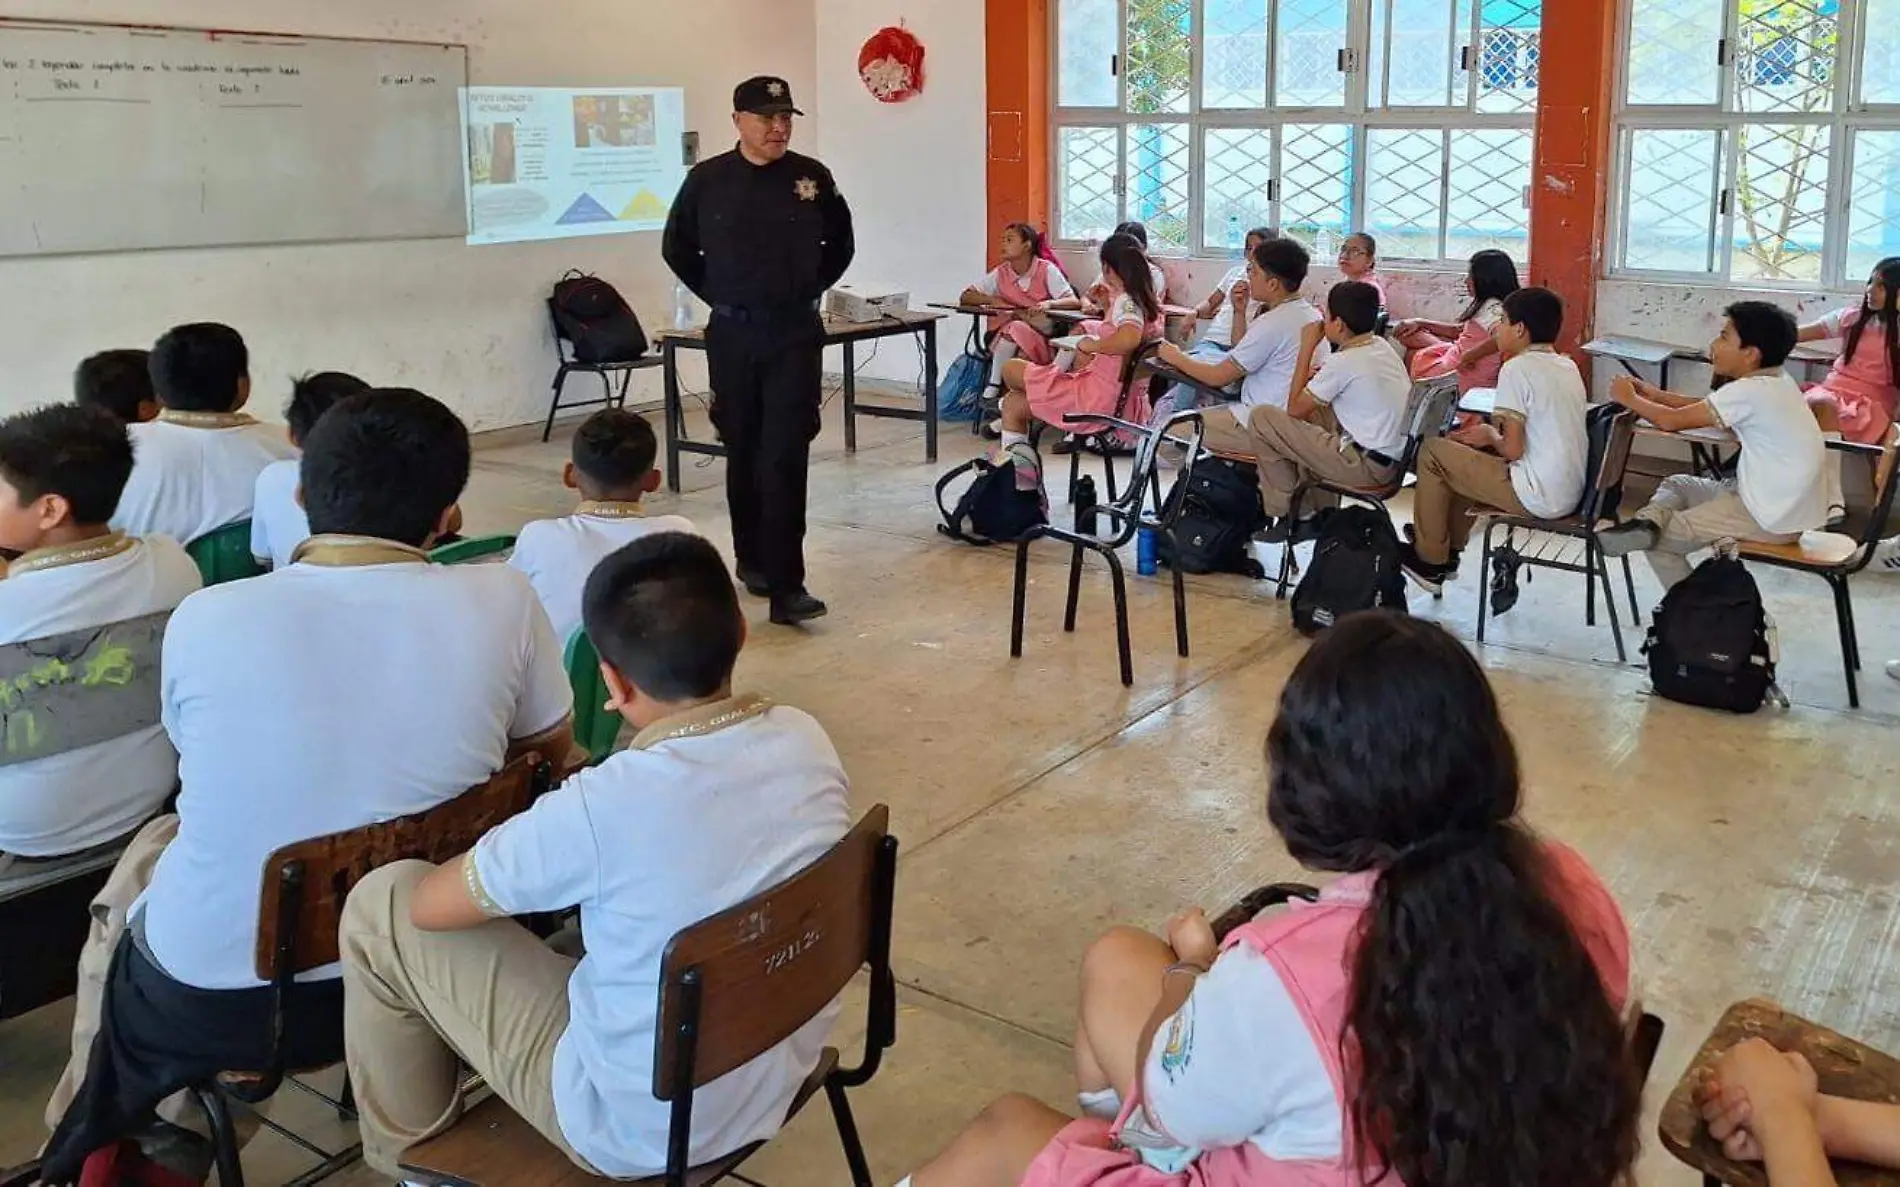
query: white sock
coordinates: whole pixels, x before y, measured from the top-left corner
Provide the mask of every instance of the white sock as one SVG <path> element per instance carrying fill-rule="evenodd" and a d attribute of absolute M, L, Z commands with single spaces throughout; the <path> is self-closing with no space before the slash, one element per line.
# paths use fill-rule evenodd
<path fill-rule="evenodd" d="M 905 1178 L 895 1185 L 895 1187 L 911 1187 L 912 1180 L 911 1176 L 906 1176 Z"/>
<path fill-rule="evenodd" d="M 1003 429 L 1001 433 L 1001 444 L 1004 449 L 1020 444 L 1028 444 L 1030 436 L 1026 433 L 1021 433 Z"/>
<path fill-rule="evenodd" d="M 1078 1092 L 1077 1101 L 1082 1114 L 1086 1117 L 1112 1121 L 1120 1115 L 1123 1102 L 1113 1087 L 1091 1092 Z"/>
<path fill-rule="evenodd" d="M 993 364 L 990 376 L 990 385 L 999 387 L 1003 385 L 1003 371 L 1005 363 L 1019 354 L 1019 347 L 1014 341 L 1006 337 L 998 337 L 991 346 Z"/>
<path fill-rule="evenodd" d="M 1829 518 L 1845 511 L 1842 471 L 1842 453 L 1829 448 L 1824 458 L 1824 480 Z M 1837 441 L 1843 439 L 1840 431 L 1827 431 L 1823 433 L 1824 440 Z"/>

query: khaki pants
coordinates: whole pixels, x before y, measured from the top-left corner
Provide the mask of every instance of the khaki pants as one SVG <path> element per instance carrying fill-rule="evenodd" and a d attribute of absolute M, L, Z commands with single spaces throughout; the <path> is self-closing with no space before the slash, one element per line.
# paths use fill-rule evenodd
<path fill-rule="evenodd" d="M 1321 407 L 1312 421 L 1299 420 L 1284 409 L 1266 404 L 1250 409 L 1244 430 L 1224 409 L 1209 413 L 1204 445 L 1213 451 L 1254 457 L 1259 473 L 1263 507 L 1268 516 L 1280 517 L 1290 513 L 1292 493 L 1305 481 L 1315 479 L 1346 486 L 1369 487 L 1388 482 L 1394 468 L 1376 463 L 1362 451 L 1347 444 L 1337 430 L 1337 422 L 1330 408 Z M 1332 497 L 1305 502 L 1304 510 L 1311 511 L 1335 501 Z"/>
<path fill-rule="evenodd" d="M 1663 480 L 1651 502 L 1634 516 L 1655 524 L 1661 533 L 1658 544 L 1646 554 L 1659 581 L 1668 589 L 1689 575 L 1691 568 L 1686 556 L 1728 539 L 1767 543 L 1789 543 L 1799 539 L 1799 534 L 1771 533 L 1762 528 L 1743 504 L 1734 480 L 1720 481 L 1681 473 Z"/>
<path fill-rule="evenodd" d="M 1483 506 L 1518 516 L 1528 515 L 1512 484 L 1506 459 L 1442 437 L 1425 440 L 1418 463 L 1418 480 L 1414 491 L 1413 518 L 1416 550 L 1420 559 L 1435 566 L 1449 563 L 1463 551 L 1473 527 L 1472 510 Z"/>
<path fill-rule="evenodd" d="M 463 932 L 424 932 L 411 923 L 410 902 L 417 884 L 436 867 L 406 860 L 380 868 L 363 879 L 349 895 L 340 926 L 346 1000 L 345 1025 L 348 1067 L 356 1098 L 366 1163 L 380 1173 L 400 1178 L 399 1161 L 405 1149 L 447 1130 L 462 1114 L 458 1055 L 512 1108 L 583 1170 L 598 1174 L 566 1141 L 554 1109 L 552 1078 L 553 1052 L 570 1019 L 566 987 L 577 961 L 552 951 L 519 924 L 499 919 Z"/>

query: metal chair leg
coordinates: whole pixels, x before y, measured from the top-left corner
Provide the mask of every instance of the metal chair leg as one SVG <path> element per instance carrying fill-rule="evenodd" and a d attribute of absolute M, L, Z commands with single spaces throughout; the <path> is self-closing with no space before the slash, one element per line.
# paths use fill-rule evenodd
<path fill-rule="evenodd" d="M 1085 546 L 1080 544 L 1073 545 L 1069 574 L 1064 623 L 1065 632 L 1074 633 L 1076 625 Z"/>
<path fill-rule="evenodd" d="M 1624 578 L 1630 605 L 1632 624 L 1638 627 L 1642 626 L 1642 621 L 1633 579 L 1633 573 L 1629 556 L 1625 555 L 1621 560 Z"/>
<path fill-rule="evenodd" d="M 1842 600 L 1845 611 L 1849 639 L 1852 645 L 1852 659 L 1855 670 L 1859 671 L 1863 668 L 1858 636 L 1858 626 L 1851 595 L 1851 586 L 1847 578 L 1843 577 L 1840 582 L 1842 590 Z"/>
<path fill-rule="evenodd" d="M 874 1187 L 864 1149 L 844 1087 L 834 1079 L 826 1081 L 825 1088 L 838 1130 L 852 1179 L 853 1187 Z"/>
<path fill-rule="evenodd" d="M 1102 549 L 1110 569 L 1115 606 L 1121 678 L 1124 687 L 1133 687 L 1132 660 L 1125 575 L 1119 559 L 1113 550 Z"/>
<path fill-rule="evenodd" d="M 1618 619 L 1615 595 L 1607 559 L 1591 537 L 1589 545 L 1595 557 L 1595 566 L 1592 572 L 1586 574 L 1586 580 L 1593 585 L 1600 578 L 1602 582 L 1606 609 L 1609 619 L 1620 665 L 1629 662 Z"/>
<path fill-rule="evenodd" d="M 1026 592 L 1029 542 L 1027 538 L 1018 543 L 1013 586 L 1013 602 L 1010 655 L 1014 658 L 1021 658 L 1023 651 L 1023 640 L 1026 611 Z"/>
<path fill-rule="evenodd" d="M 1859 700 L 1851 622 L 1851 609 L 1847 600 L 1847 589 L 1845 581 L 1828 578 L 1834 598 L 1842 651 L 1843 668 L 1848 689 L 1850 708 L 1859 709 Z"/>
<path fill-rule="evenodd" d="M 1190 654 L 1185 582 L 1183 573 L 1178 565 L 1170 566 L 1172 574 L 1178 655 L 1182 658 L 1188 658 Z M 1179 556 L 1179 550 L 1177 546 L 1172 551 L 1174 555 Z M 1170 531 L 1171 542 L 1173 537 Z"/>
<path fill-rule="evenodd" d="M 553 425 L 559 410 L 566 380 L 571 369 L 564 362 L 559 368 L 552 386 L 551 402 L 542 437 L 544 443 L 550 439 Z"/>
<path fill-rule="evenodd" d="M 1489 603 L 1489 589 L 1491 577 L 1493 543 L 1492 539 L 1496 520 L 1486 519 L 1484 528 L 1479 575 L 1479 601 L 1476 640 L 1481 646 L 1485 641 L 1485 634 Z"/>
<path fill-rule="evenodd" d="M 1585 540 L 1586 551 L 1585 555 L 1586 595 L 1586 626 L 1596 626 L 1595 613 L 1595 601 L 1596 585 L 1595 574 L 1598 562 L 1598 550 L 1594 535 L 1586 535 Z"/>
<path fill-rule="evenodd" d="M 1074 447 L 1070 454 L 1070 474 L 1068 486 L 1068 504 L 1073 506 L 1076 500 L 1080 477 L 1081 447 L 1082 441 L 1079 439 L 1071 443 Z"/>
<path fill-rule="evenodd" d="M 1287 598 L 1295 561 L 1295 545 L 1293 537 L 1293 525 L 1298 524 L 1306 489 L 1303 485 L 1296 488 L 1291 497 L 1288 513 L 1285 519 L 1288 535 L 1282 547 L 1281 561 L 1276 588 L 1276 600 L 1283 600 Z"/>
<path fill-rule="evenodd" d="M 213 1086 L 195 1086 L 191 1090 L 207 1119 L 214 1148 L 215 1161 L 220 1187 L 245 1187 L 239 1148 L 228 1104 L 220 1090 Z"/>
<path fill-rule="evenodd" d="M 1101 453 L 1104 463 L 1106 502 L 1115 503 L 1118 499 L 1117 472 L 1113 451 L 1112 436 L 1096 437 L 1097 445 Z"/>

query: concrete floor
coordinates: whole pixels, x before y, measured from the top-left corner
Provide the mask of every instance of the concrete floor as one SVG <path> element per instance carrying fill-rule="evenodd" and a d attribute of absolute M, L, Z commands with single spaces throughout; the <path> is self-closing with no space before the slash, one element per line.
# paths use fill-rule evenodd
<path fill-rule="evenodd" d="M 1108 583 L 1097 568 L 1086 583 L 1078 634 L 1060 631 L 1065 558 L 1051 549 L 1036 557 L 1025 658 L 1009 660 L 1010 553 L 955 544 L 938 536 L 928 490 L 935 475 L 976 448 L 966 431 L 946 428 L 942 463 L 924 464 L 918 425 L 864 420 L 857 455 L 844 455 L 835 406 L 812 468 L 810 555 L 813 585 L 834 613 L 804 634 L 767 626 L 760 602 L 739 682 L 815 713 L 843 753 L 859 808 L 888 802 L 902 846 L 894 962 L 902 985 L 898 1043 L 879 1078 L 853 1096 L 879 1184 L 889 1184 L 936 1150 L 989 1098 L 1011 1088 L 1072 1106 L 1069 1058 L 1078 959 L 1089 939 L 1114 921 L 1154 926 L 1186 903 L 1220 909 L 1260 882 L 1300 876 L 1264 822 L 1261 745 L 1280 685 L 1305 646 L 1268 588 L 1232 576 L 1189 579 L 1193 658 L 1175 658 L 1167 582 L 1131 580 L 1136 686 L 1117 684 Z M 1759 579 L 1780 628 L 1783 683 L 1795 706 L 1741 720 L 1650 698 L 1639 666 L 1616 664 L 1607 626 L 1584 626 L 1580 579 L 1544 571 L 1481 649 L 1524 756 L 1532 822 L 1585 852 L 1616 892 L 1634 928 L 1646 1002 L 1670 1027 L 1650 1089 L 1652 1112 L 1728 1002 L 1757 993 L 1886 1049 L 1900 1048 L 1900 975 L 1891 966 L 1899 929 L 1899 688 L 1879 667 L 1900 652 L 1900 584 L 1870 575 L 1856 583 L 1867 662 L 1861 711 L 1847 712 L 1830 601 L 1822 582 L 1764 571 Z M 565 449 L 516 432 L 486 441 L 466 505 L 470 531 L 506 530 L 572 506 L 556 480 Z M 43 1135 L 37 1116 L 61 1054 L 68 1011 L 54 1007 L 0 1029 L 0 1165 L 28 1156 Z M 827 1115 L 815 1106 L 746 1169 L 771 1187 L 831 1187 L 849 1181 Z M 687 458 L 682 495 L 656 498 L 655 509 L 688 515 L 724 547 L 729 541 L 718 462 Z M 1438 603 L 1416 596 L 1412 608 L 1474 638 L 1475 572 Z M 291 1146 L 267 1134 L 246 1153 L 253 1183 L 277 1183 L 304 1165 Z M 340 1137 L 335 1121 L 306 1099 L 284 1099 L 278 1115 L 322 1141 Z M 1695 1182 L 1650 1137 L 1640 1176 L 1645 1185 Z M 1646 617 L 1659 589 L 1639 562 L 1638 586 Z M 839 1041 L 850 1051 L 862 1013 L 848 1013 Z M 381 1183 L 360 1167 L 335 1183 Z"/>

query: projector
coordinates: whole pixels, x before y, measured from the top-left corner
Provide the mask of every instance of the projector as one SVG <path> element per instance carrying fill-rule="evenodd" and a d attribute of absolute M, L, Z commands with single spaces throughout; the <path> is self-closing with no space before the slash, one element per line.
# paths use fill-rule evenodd
<path fill-rule="evenodd" d="M 867 323 L 907 313 L 909 305 L 909 293 L 888 285 L 864 282 L 837 285 L 828 292 L 826 303 L 826 313 L 832 320 L 849 323 Z"/>

